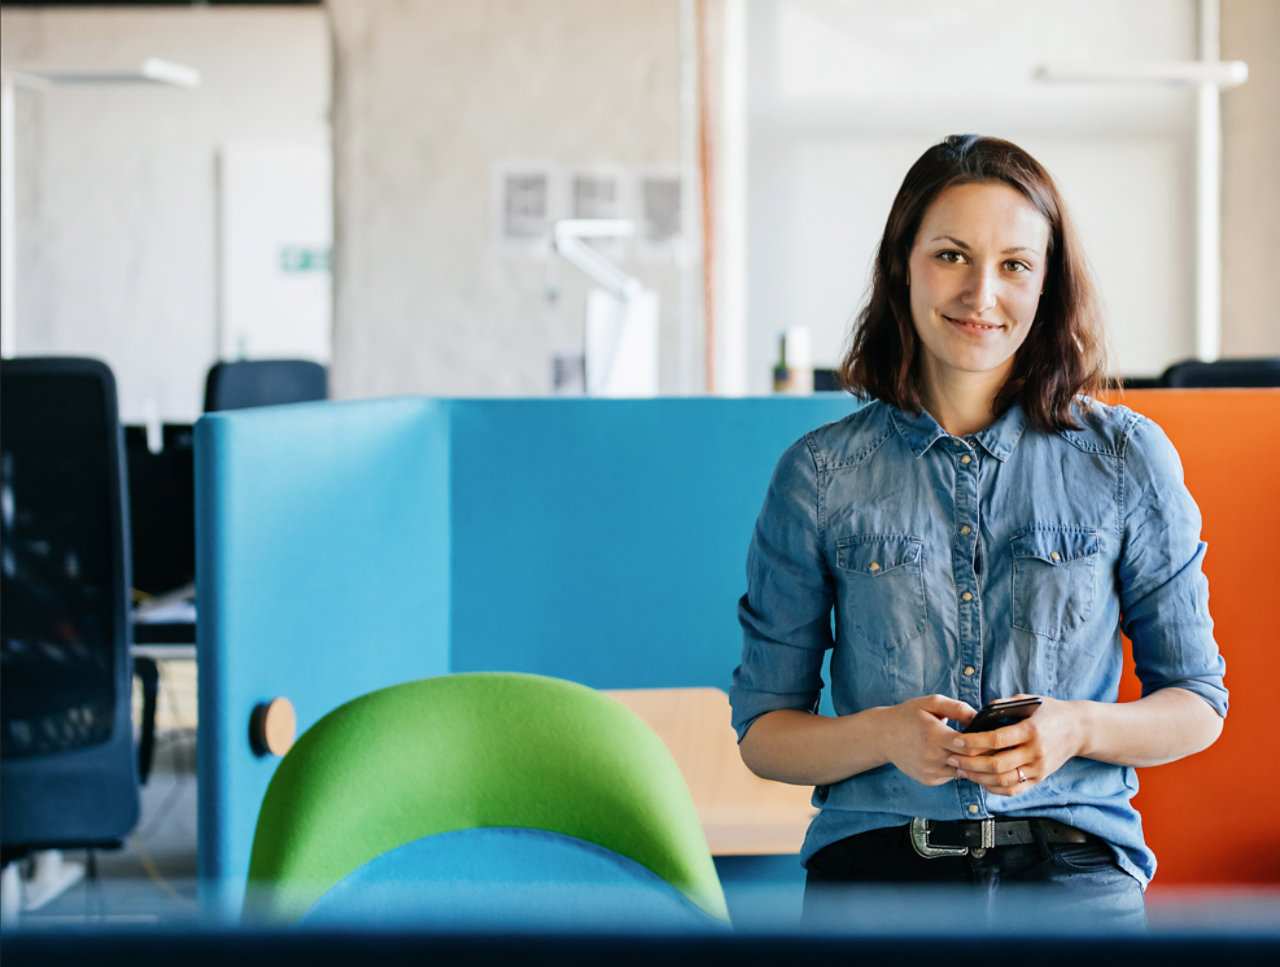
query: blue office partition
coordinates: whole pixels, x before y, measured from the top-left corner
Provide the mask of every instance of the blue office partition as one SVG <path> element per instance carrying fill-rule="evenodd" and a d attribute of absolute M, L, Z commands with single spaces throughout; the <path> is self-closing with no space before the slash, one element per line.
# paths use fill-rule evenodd
<path fill-rule="evenodd" d="M 773 467 L 784 449 L 809 429 L 852 413 L 858 401 L 834 394 L 802 398 L 607 400 L 390 400 L 305 404 L 207 414 L 196 428 L 199 701 L 200 871 L 206 893 L 224 913 L 239 910 L 257 812 L 278 759 L 258 755 L 249 743 L 249 720 L 256 706 L 283 695 L 296 707 L 300 732 L 340 703 L 383 686 L 450 671 L 522 671 L 564 678 L 598 688 L 727 686 L 742 649 L 735 605 L 744 588 L 746 550 Z"/>
<path fill-rule="evenodd" d="M 250 719 L 256 706 L 278 697 L 288 698 L 296 710 L 299 733 L 340 703 L 378 688 L 447 671 L 449 615 L 449 462 L 447 405 L 423 398 L 305 404 L 208 414 L 196 426 L 197 577 L 199 706 L 199 870 L 203 899 L 211 911 L 239 911 L 259 805 L 279 759 L 257 753 L 250 744 Z"/>
<path fill-rule="evenodd" d="M 783 450 L 808 430 L 851 413 L 859 404 L 848 396 L 826 395 L 803 398 L 608 400 L 573 399 L 454 401 L 452 412 L 452 667 L 454 671 L 509 670 L 555 675 L 599 688 L 714 686 L 727 689 L 742 648 L 735 606 L 744 589 L 746 551 L 771 473 Z"/>

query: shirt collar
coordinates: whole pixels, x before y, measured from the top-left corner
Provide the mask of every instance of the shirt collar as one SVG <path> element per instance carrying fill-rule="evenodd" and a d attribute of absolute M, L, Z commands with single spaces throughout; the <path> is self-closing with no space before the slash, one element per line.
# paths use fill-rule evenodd
<path fill-rule="evenodd" d="M 985 449 L 990 455 L 1003 462 L 1011 455 L 1027 425 L 1025 415 L 1020 405 L 1015 403 L 990 426 L 969 437 Z M 895 427 L 907 445 L 918 458 L 937 443 L 952 438 L 925 409 L 913 414 L 890 407 L 891 417 Z"/>

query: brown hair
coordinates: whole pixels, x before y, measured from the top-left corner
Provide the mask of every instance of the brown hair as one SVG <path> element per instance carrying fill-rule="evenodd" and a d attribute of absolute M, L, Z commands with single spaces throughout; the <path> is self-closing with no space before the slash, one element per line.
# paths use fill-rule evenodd
<path fill-rule="evenodd" d="M 892 205 L 874 265 L 870 299 L 855 320 L 850 344 L 838 373 L 847 390 L 914 412 L 921 411 L 920 343 L 912 320 L 907 285 L 907 262 L 926 209 L 943 190 L 958 184 L 987 181 L 1005 183 L 1020 192 L 1049 221 L 1050 233 L 1044 289 L 1028 337 L 1016 353 L 1010 376 L 995 398 L 994 410 L 998 414 L 1020 401 L 1032 426 L 1040 430 L 1077 429 L 1070 409 L 1078 393 L 1096 394 L 1106 386 L 1104 337 L 1098 300 L 1075 229 L 1051 176 L 1035 159 L 1016 145 L 997 138 L 954 134 L 926 151 L 909 170 Z"/>

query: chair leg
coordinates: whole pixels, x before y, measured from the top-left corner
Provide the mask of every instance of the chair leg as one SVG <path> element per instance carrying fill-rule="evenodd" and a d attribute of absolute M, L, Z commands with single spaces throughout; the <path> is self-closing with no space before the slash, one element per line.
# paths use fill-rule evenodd
<path fill-rule="evenodd" d="M 134 673 L 142 682 L 142 718 L 138 753 L 139 757 L 138 768 L 140 784 L 146 785 L 150 772 L 154 750 L 156 713 L 158 693 L 158 666 L 154 659 L 147 657 L 134 657 Z"/>
<path fill-rule="evenodd" d="M 0 924 L 7 928 L 16 924 L 20 921 L 23 899 L 23 880 L 20 870 L 20 861 L 15 859 L 4 865 L 0 880 Z"/>
<path fill-rule="evenodd" d="M 39 850 L 34 853 L 31 876 L 22 884 L 22 911 L 27 912 L 37 910 L 54 900 L 85 878 L 86 867 L 83 863 L 66 861 L 61 850 Z"/>

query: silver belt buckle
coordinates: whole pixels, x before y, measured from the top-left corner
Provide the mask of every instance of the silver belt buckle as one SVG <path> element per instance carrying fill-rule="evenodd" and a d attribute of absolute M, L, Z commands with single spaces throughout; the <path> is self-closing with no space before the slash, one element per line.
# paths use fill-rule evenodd
<path fill-rule="evenodd" d="M 910 837 L 914 849 L 919 856 L 930 859 L 953 856 L 964 856 L 969 854 L 969 848 L 964 846 L 935 846 L 929 842 L 929 819 L 917 817 L 910 822 Z M 994 819 L 982 819 L 981 824 L 981 848 L 984 850 L 995 846 Z"/>

